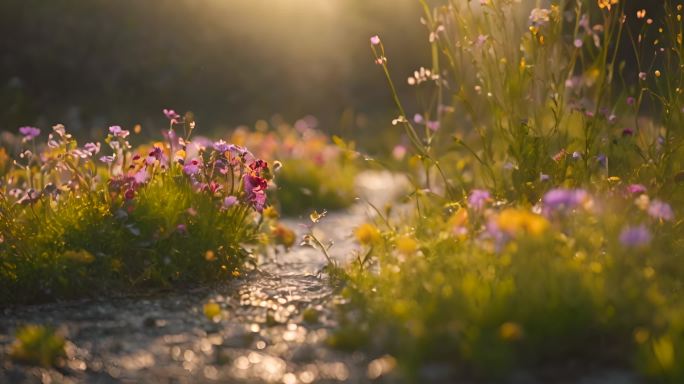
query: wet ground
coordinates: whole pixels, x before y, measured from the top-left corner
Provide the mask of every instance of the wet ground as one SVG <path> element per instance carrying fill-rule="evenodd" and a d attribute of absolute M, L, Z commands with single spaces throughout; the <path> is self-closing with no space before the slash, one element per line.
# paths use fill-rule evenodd
<path fill-rule="evenodd" d="M 342 299 L 334 293 L 321 269 L 326 259 L 317 250 L 297 247 L 289 252 L 265 256 L 258 270 L 242 278 L 223 285 L 199 288 L 182 292 L 166 292 L 144 297 L 108 298 L 12 308 L 3 310 L 0 323 L 0 383 L 43 383 L 186 382 L 306 383 L 317 382 L 364 382 L 381 375 L 391 361 L 372 358 L 361 353 L 346 353 L 330 349 L 325 342 L 335 324 L 334 307 Z M 367 199 L 380 206 L 395 195 L 400 183 L 395 176 L 384 174 L 361 175 L 359 183 L 360 202 L 348 210 L 327 215 L 314 229 L 317 235 L 334 242 L 332 257 L 344 263 L 354 249 L 352 230 L 372 212 L 366 203 Z M 54 325 L 66 336 L 68 358 L 64 366 L 57 369 L 36 368 L 13 363 L 7 356 L 16 328 L 27 323 Z M 210 320 L 203 314 L 203 305 L 211 301 L 221 305 L 221 317 Z M 284 220 L 301 235 L 307 231 L 308 218 Z"/>

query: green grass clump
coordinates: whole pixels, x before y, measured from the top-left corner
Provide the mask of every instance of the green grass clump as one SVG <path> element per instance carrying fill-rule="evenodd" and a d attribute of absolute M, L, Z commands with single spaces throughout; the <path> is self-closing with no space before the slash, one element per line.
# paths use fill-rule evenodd
<path fill-rule="evenodd" d="M 61 359 L 66 358 L 66 352 L 65 348 L 66 344 L 65 339 L 53 329 L 49 327 L 38 325 L 27 325 L 18 329 L 16 335 L 16 339 L 10 350 L 10 356 L 17 362 L 45 367 L 49 367 L 57 365 Z"/>
<path fill-rule="evenodd" d="M 295 215 L 314 210 L 335 210 L 348 207 L 355 201 L 355 177 L 358 172 L 356 168 L 352 165 L 333 163 L 318 164 L 302 159 L 292 159 L 283 161 L 283 166 L 277 177 L 278 190 L 274 193 L 283 214 Z"/>

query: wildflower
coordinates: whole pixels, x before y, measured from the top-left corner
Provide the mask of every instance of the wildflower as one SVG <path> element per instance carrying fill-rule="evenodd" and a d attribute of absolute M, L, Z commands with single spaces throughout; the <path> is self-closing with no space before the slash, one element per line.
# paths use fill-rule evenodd
<path fill-rule="evenodd" d="M 550 21 L 550 16 L 551 12 L 549 9 L 535 8 L 531 12 L 529 18 L 531 24 L 537 27 L 543 26 Z"/>
<path fill-rule="evenodd" d="M 17 203 L 22 205 L 33 204 L 39 200 L 41 196 L 41 194 L 37 191 L 32 188 L 29 188 L 25 193 L 17 202 Z"/>
<path fill-rule="evenodd" d="M 645 81 L 647 77 L 647 73 L 645 72 L 639 72 L 638 76 L 640 80 Z"/>
<path fill-rule="evenodd" d="M 413 121 L 417 124 L 422 124 L 424 121 L 424 119 L 422 115 L 417 113 L 414 116 Z"/>
<path fill-rule="evenodd" d="M 583 45 L 583 41 L 580 39 L 575 39 L 573 45 L 577 48 L 581 48 Z"/>
<path fill-rule="evenodd" d="M 578 151 L 574 151 L 572 155 L 572 157 L 574 160 L 578 160 L 582 158 L 582 153 Z"/>
<path fill-rule="evenodd" d="M 605 167 L 607 166 L 607 162 L 608 160 L 606 155 L 604 154 L 599 154 L 596 158 L 596 159 L 598 163 L 601 167 Z"/>
<path fill-rule="evenodd" d="M 125 138 L 129 135 L 129 131 L 125 130 L 124 130 L 119 126 L 109 126 L 109 131 L 114 137 L 118 137 Z"/>
<path fill-rule="evenodd" d="M 229 146 L 224 140 L 220 140 L 214 143 L 213 142 L 213 146 L 214 150 L 220 153 L 224 153 L 228 151 L 229 150 Z"/>
<path fill-rule="evenodd" d="M 522 233 L 538 236 L 547 230 L 549 224 L 547 220 L 543 217 L 523 209 L 509 208 L 501 212 L 496 220 L 497 227 L 504 232 L 510 235 L 516 235 Z"/>
<path fill-rule="evenodd" d="M 254 209 L 261 213 L 263 210 L 266 200 L 267 180 L 259 176 L 256 171 L 244 174 L 243 179 L 243 184 L 244 190 L 247 194 L 247 199 L 251 202 Z"/>
<path fill-rule="evenodd" d="M 674 214 L 672 209 L 670 205 L 666 203 L 659 200 L 653 200 L 650 204 L 648 208 L 648 214 L 652 217 L 660 220 L 669 221 L 674 219 Z"/>
<path fill-rule="evenodd" d="M 392 156 L 393 156 L 395 160 L 402 160 L 405 156 L 407 152 L 407 150 L 406 146 L 399 144 L 394 147 L 392 152 Z"/>
<path fill-rule="evenodd" d="M 145 163 L 148 165 L 152 165 L 156 162 L 154 161 L 158 161 L 161 163 L 165 162 L 163 151 L 161 147 L 156 145 L 155 145 L 151 151 L 148 154 L 147 158 L 145 159 Z"/>
<path fill-rule="evenodd" d="M 183 171 L 185 174 L 190 176 L 198 174 L 200 171 L 200 167 L 201 165 L 198 159 L 194 159 L 191 161 L 183 167 Z"/>
<path fill-rule="evenodd" d="M 622 136 L 625 137 L 629 137 L 633 136 L 634 132 L 633 129 L 629 128 L 624 128 L 622 131 Z"/>
<path fill-rule="evenodd" d="M 502 340 L 507 341 L 516 341 L 521 339 L 523 335 L 523 331 L 519 324 L 512 322 L 505 322 L 500 326 L 499 331 L 499 336 Z"/>
<path fill-rule="evenodd" d="M 640 9 L 642 10 L 637 10 L 636 15 L 637 19 L 641 19 L 645 18 L 646 14 L 646 9 Z"/>
<path fill-rule="evenodd" d="M 171 109 L 163 109 L 163 112 L 166 117 L 170 120 L 172 124 L 176 123 L 180 120 L 181 116 L 173 110 Z"/>
<path fill-rule="evenodd" d="M 143 184 L 148 180 L 149 176 L 146 170 L 147 169 L 141 169 L 141 170 L 135 173 L 133 177 L 134 182 L 137 184 Z"/>
<path fill-rule="evenodd" d="M 291 248 L 294 244 L 296 240 L 296 235 L 294 231 L 285 226 L 280 223 L 278 223 L 275 228 L 273 228 L 272 232 L 275 238 L 276 244 L 283 245 L 287 249 Z"/>
<path fill-rule="evenodd" d="M 618 2 L 618 0 L 597 0 L 599 8 L 602 9 L 607 8 L 608 11 L 610 11 L 612 6 L 617 4 Z"/>
<path fill-rule="evenodd" d="M 480 189 L 473 189 L 468 199 L 468 203 L 473 209 L 477 211 L 481 211 L 485 206 L 487 202 L 491 201 L 491 196 L 489 191 Z"/>
<path fill-rule="evenodd" d="M 355 236 L 358 242 L 363 245 L 369 245 L 379 241 L 380 239 L 380 234 L 377 228 L 373 225 L 368 223 L 364 223 L 358 227 L 355 231 Z"/>
<path fill-rule="evenodd" d="M 647 193 L 647 189 L 644 185 L 640 184 L 630 184 L 627 188 L 627 189 L 630 194 L 637 195 L 643 194 Z"/>
<path fill-rule="evenodd" d="M 29 126 L 19 127 L 19 131 L 23 136 L 23 141 L 29 141 L 34 139 L 38 136 L 39 136 L 41 132 L 39 128 Z"/>
<path fill-rule="evenodd" d="M 626 103 L 631 106 L 635 104 L 635 100 L 636 101 L 634 97 L 630 96 L 626 98 Z"/>
<path fill-rule="evenodd" d="M 99 142 L 95 143 L 89 142 L 84 145 L 84 150 L 88 151 L 91 155 L 92 156 L 99 153 L 100 149 L 101 149 L 101 145 Z"/>
<path fill-rule="evenodd" d="M 559 211 L 577 208 L 577 207 L 588 204 L 590 200 L 589 194 L 583 189 L 571 189 L 557 188 L 549 191 L 545 194 L 542 200 L 545 212 L 548 213 L 555 211 Z"/>
<path fill-rule="evenodd" d="M 439 121 L 427 121 L 426 126 L 429 129 L 433 132 L 435 132 L 439 129 L 440 125 Z"/>
<path fill-rule="evenodd" d="M 405 255 L 409 255 L 414 253 L 418 248 L 418 244 L 415 239 L 407 235 L 400 237 L 396 240 L 396 249 L 401 253 Z"/>
<path fill-rule="evenodd" d="M 187 226 L 184 224 L 179 224 L 176 226 L 176 230 L 179 234 L 183 235 L 187 234 Z"/>
<path fill-rule="evenodd" d="M 642 247 L 647 245 L 652 241 L 652 236 L 650 232 L 644 225 L 641 225 L 636 227 L 627 227 L 622 230 L 620 234 L 619 239 L 620 243 L 624 246 L 633 248 L 638 247 Z"/>
<path fill-rule="evenodd" d="M 100 161 L 104 163 L 111 164 L 115 160 L 115 156 L 111 155 L 113 156 L 104 156 L 100 157 Z"/>
<path fill-rule="evenodd" d="M 548 174 L 540 173 L 540 182 L 546 182 L 550 180 L 550 176 Z"/>
<path fill-rule="evenodd" d="M 370 40 L 371 44 L 375 46 L 379 45 L 380 43 L 380 39 L 378 35 L 375 35 L 370 38 Z"/>
<path fill-rule="evenodd" d="M 135 191 L 132 189 L 130 188 L 125 191 L 124 196 L 126 200 L 130 200 L 134 198 L 135 196 Z"/>

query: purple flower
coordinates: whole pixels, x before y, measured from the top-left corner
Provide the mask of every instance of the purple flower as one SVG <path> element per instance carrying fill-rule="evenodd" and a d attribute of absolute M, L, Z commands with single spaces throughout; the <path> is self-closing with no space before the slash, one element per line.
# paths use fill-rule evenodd
<path fill-rule="evenodd" d="M 647 193 L 647 189 L 644 185 L 640 184 L 632 184 L 627 187 L 628 192 L 631 194 L 643 194 Z"/>
<path fill-rule="evenodd" d="M 482 210 L 487 202 L 491 200 L 491 196 L 489 191 L 481 189 L 473 189 L 468 199 L 468 204 L 474 209 L 478 211 Z"/>
<path fill-rule="evenodd" d="M 115 156 L 102 156 L 101 158 L 100 156 L 100 161 L 104 162 L 105 163 L 110 164 L 115 160 Z"/>
<path fill-rule="evenodd" d="M 24 141 L 32 140 L 33 139 L 40 135 L 41 132 L 39 128 L 29 126 L 19 127 L 19 131 L 24 137 Z"/>
<path fill-rule="evenodd" d="M 231 195 L 226 197 L 225 198 L 223 202 L 223 207 L 225 208 L 229 208 L 235 205 L 238 201 L 237 197 Z"/>
<path fill-rule="evenodd" d="M 674 219 L 674 213 L 670 205 L 666 203 L 659 200 L 653 200 L 649 206 L 648 213 L 651 217 L 662 220 L 669 221 Z"/>
<path fill-rule="evenodd" d="M 101 144 L 99 142 L 95 143 L 89 142 L 91 143 L 87 143 L 84 145 L 84 149 L 90 153 L 92 155 L 98 154 L 101 148 Z"/>
<path fill-rule="evenodd" d="M 540 173 L 540 182 L 545 182 L 550 180 L 550 176 L 548 174 Z"/>
<path fill-rule="evenodd" d="M 636 100 L 634 97 L 630 96 L 631 97 L 627 97 L 626 100 L 627 105 L 629 105 L 631 106 L 635 104 Z"/>
<path fill-rule="evenodd" d="M 370 38 L 371 45 L 379 45 L 380 43 L 380 39 L 378 35 L 375 35 Z"/>
<path fill-rule="evenodd" d="M 198 160 L 194 159 L 191 161 L 183 167 L 183 172 L 188 175 L 192 176 L 198 174 L 200 171 L 200 164 Z"/>
<path fill-rule="evenodd" d="M 416 124 L 422 124 L 424 121 L 423 115 L 416 113 L 413 119 Z"/>
<path fill-rule="evenodd" d="M 229 146 L 224 140 L 220 140 L 212 144 L 215 151 L 222 153 L 224 153 L 229 150 Z"/>
<path fill-rule="evenodd" d="M 644 225 L 641 225 L 636 227 L 627 227 L 622 230 L 619 237 L 619 241 L 623 246 L 632 248 L 641 247 L 648 245 L 652 241 L 652 236 L 650 232 Z"/>
<path fill-rule="evenodd" d="M 582 153 L 578 151 L 574 151 L 572 154 L 572 158 L 575 160 L 578 160 L 582 158 Z"/>
<path fill-rule="evenodd" d="M 601 167 L 606 167 L 607 163 L 608 160 L 606 155 L 604 154 L 599 154 L 596 158 L 596 159 L 598 163 Z"/>
<path fill-rule="evenodd" d="M 182 235 L 188 234 L 187 233 L 187 226 L 184 224 L 178 224 L 176 227 L 177 232 Z"/>
<path fill-rule="evenodd" d="M 633 129 L 629 128 L 624 128 L 622 131 L 622 136 L 624 137 L 633 136 L 634 132 Z"/>
<path fill-rule="evenodd" d="M 571 189 L 557 188 L 549 191 L 545 194 L 542 200 L 545 212 L 569 209 L 573 209 L 581 205 L 589 199 L 589 196 L 585 189 Z"/>
<path fill-rule="evenodd" d="M 181 117 L 180 115 L 173 110 L 171 109 L 163 109 L 163 112 L 166 117 L 173 123 L 176 123 Z"/>
<path fill-rule="evenodd" d="M 109 131 L 113 136 L 118 137 L 125 138 L 129 135 L 129 131 L 125 130 L 124 130 L 119 126 L 109 126 Z"/>

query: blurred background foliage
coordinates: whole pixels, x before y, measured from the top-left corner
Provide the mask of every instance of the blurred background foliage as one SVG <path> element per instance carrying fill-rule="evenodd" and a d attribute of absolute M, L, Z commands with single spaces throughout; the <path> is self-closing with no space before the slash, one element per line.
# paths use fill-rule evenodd
<path fill-rule="evenodd" d="M 166 126 L 160 110 L 165 107 L 194 111 L 204 134 L 270 117 L 276 113 L 289 122 L 311 113 L 319 118 L 321 129 L 330 133 L 341 133 L 368 128 L 378 121 L 388 126 L 394 111 L 385 81 L 372 61 L 368 37 L 377 34 L 382 36 L 391 57 L 392 71 L 397 78 L 405 78 L 417 67 L 429 63 L 429 47 L 425 27 L 421 25 L 419 3 L 414 0 L 371 1 L 365 0 L 202 0 L 117 0 L 2 0 L 0 7 L 0 130 L 13 131 L 25 124 L 46 128 L 57 122 L 63 123 L 81 137 L 101 137 L 108 125 L 119 124 L 126 127 L 141 123 L 144 132 L 153 135 Z M 411 92 L 403 83 L 400 92 Z"/>

